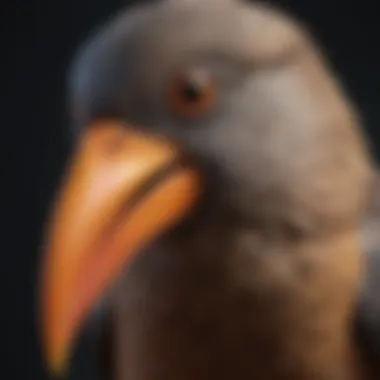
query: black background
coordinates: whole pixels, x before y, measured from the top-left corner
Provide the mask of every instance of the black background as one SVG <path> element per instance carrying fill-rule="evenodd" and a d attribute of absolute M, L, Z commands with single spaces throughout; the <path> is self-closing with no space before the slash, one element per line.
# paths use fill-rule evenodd
<path fill-rule="evenodd" d="M 3 220 L 0 239 L 0 290 L 1 294 L 0 311 L 0 379 L 44 379 L 37 340 L 36 319 L 36 298 L 38 257 L 44 218 L 65 162 L 70 144 L 67 117 L 65 110 L 65 77 L 70 59 L 76 48 L 93 28 L 126 3 L 120 0 L 82 0 L 4 1 L 0 6 L 0 82 L 1 174 L 2 202 L 0 214 Z M 323 44 L 348 90 L 361 111 L 365 126 L 375 146 L 380 142 L 379 128 L 380 124 L 380 58 L 378 51 L 380 40 L 380 28 L 376 0 L 364 0 L 352 2 L 340 0 L 285 0 L 278 3 L 296 13 L 309 24 L 314 34 Z"/>

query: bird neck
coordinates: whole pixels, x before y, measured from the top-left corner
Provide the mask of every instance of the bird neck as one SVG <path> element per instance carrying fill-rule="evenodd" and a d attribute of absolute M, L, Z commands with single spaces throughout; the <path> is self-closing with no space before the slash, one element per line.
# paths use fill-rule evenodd
<path fill-rule="evenodd" d="M 297 375 L 299 379 L 312 379 L 316 368 L 323 368 L 320 379 L 353 379 L 360 370 L 353 340 L 353 314 L 363 268 L 358 231 L 346 231 L 339 234 L 315 238 L 300 239 L 296 241 L 287 239 L 271 239 L 256 231 L 240 229 L 228 233 L 213 229 L 196 237 L 181 251 L 186 259 L 187 276 L 186 287 L 199 296 L 197 307 L 219 304 L 221 308 L 216 315 L 223 315 L 221 324 L 235 323 L 238 327 L 234 339 L 240 344 L 249 344 L 252 356 L 258 359 L 254 369 L 260 378 L 269 378 L 268 366 L 261 367 L 261 363 L 271 362 L 274 367 L 292 363 L 293 367 L 284 370 Z M 203 303 L 203 293 L 207 295 Z M 242 351 L 236 346 L 237 353 Z"/>
<path fill-rule="evenodd" d="M 140 258 L 121 284 L 117 299 L 118 324 L 120 328 L 117 338 L 120 355 L 120 379 L 128 378 L 151 379 L 149 369 L 154 368 L 156 377 L 205 380 L 210 378 L 227 379 L 243 379 L 247 378 L 286 380 L 354 380 L 363 379 L 360 357 L 356 353 L 352 334 L 353 310 L 361 274 L 362 262 L 357 232 L 351 231 L 323 238 L 303 239 L 297 241 L 274 239 L 249 228 L 229 228 L 223 223 L 213 223 L 196 231 L 182 231 L 180 240 L 170 236 Z M 144 357 L 143 363 L 135 359 L 136 351 Z M 131 355 L 127 361 L 126 349 Z"/>

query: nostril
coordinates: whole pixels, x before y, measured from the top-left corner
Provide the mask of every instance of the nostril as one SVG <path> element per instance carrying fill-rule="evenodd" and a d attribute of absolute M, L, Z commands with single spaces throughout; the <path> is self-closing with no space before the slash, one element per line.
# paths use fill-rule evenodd
<path fill-rule="evenodd" d="M 129 142 L 128 134 L 126 128 L 121 124 L 115 121 L 99 121 L 94 124 L 91 127 L 87 132 L 87 139 L 85 135 L 85 143 L 97 152 L 93 152 L 98 154 L 102 157 L 107 157 L 109 158 L 117 156 L 121 153 L 125 151 L 126 146 Z"/>
<path fill-rule="evenodd" d="M 125 136 L 126 138 L 126 133 L 121 128 L 114 131 L 110 134 L 106 140 L 104 147 L 104 152 L 108 155 L 116 155 L 123 151 L 127 142 Z"/>

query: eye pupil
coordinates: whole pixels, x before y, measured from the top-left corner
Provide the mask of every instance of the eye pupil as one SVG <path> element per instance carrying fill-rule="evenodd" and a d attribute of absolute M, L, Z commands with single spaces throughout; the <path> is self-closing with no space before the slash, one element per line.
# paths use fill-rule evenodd
<path fill-rule="evenodd" d="M 199 100 L 202 96 L 202 89 L 198 86 L 196 84 L 188 83 L 184 86 L 182 93 L 183 98 L 187 101 L 193 103 L 198 102 Z"/>
<path fill-rule="evenodd" d="M 170 88 L 169 97 L 171 111 L 178 116 L 183 117 L 192 118 L 192 119 L 200 117 L 210 111 L 216 102 L 218 92 L 218 88 L 214 79 L 209 72 L 202 70 L 196 71 L 186 72 L 174 78 Z"/>

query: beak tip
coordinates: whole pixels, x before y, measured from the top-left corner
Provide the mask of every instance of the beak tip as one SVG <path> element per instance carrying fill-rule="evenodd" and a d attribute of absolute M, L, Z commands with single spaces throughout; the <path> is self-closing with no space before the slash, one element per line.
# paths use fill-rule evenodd
<path fill-rule="evenodd" d="M 47 363 L 47 371 L 50 376 L 52 376 L 53 379 L 57 380 L 66 379 L 68 374 L 68 361 L 67 356 L 62 353 L 52 355 L 52 353 L 49 353 Z"/>
<path fill-rule="evenodd" d="M 51 377 L 52 379 L 57 380 L 62 380 L 67 378 L 68 373 L 66 365 L 62 364 L 56 364 L 52 365 L 49 365 L 48 368 L 48 373 Z"/>

